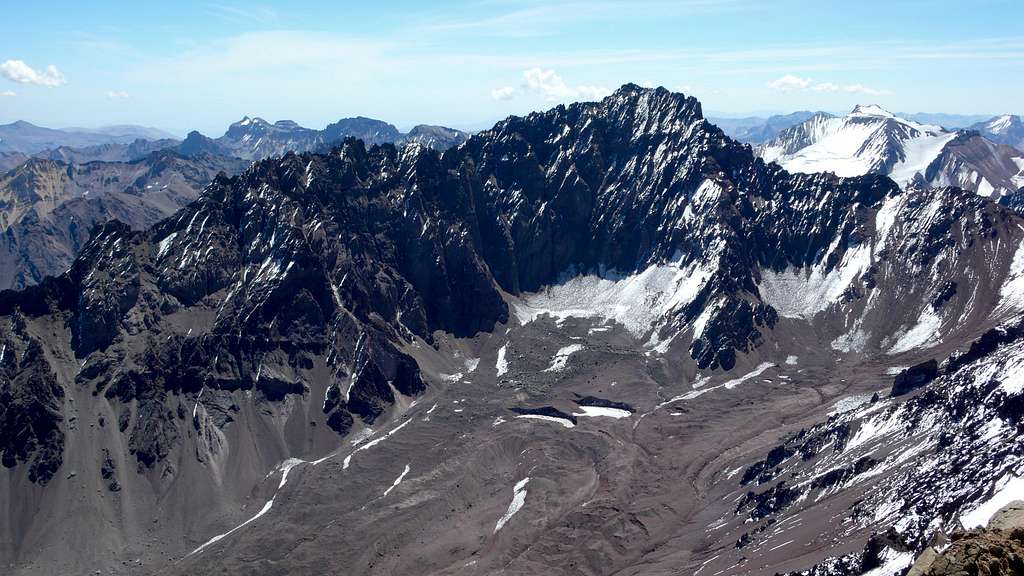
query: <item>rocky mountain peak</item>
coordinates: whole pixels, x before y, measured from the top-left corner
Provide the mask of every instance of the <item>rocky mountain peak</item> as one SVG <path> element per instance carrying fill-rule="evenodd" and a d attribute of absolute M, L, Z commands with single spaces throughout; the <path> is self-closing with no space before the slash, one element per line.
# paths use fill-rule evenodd
<path fill-rule="evenodd" d="M 988 131 L 995 134 L 1004 134 L 1014 129 L 1020 129 L 1024 124 L 1020 116 L 1006 114 L 994 118 L 985 125 Z"/>

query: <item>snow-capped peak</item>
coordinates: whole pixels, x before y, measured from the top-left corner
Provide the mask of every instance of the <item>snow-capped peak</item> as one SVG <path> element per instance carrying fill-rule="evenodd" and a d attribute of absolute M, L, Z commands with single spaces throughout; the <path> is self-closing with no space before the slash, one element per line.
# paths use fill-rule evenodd
<path fill-rule="evenodd" d="M 858 105 L 851 111 L 850 116 L 863 116 L 887 118 L 895 118 L 895 115 L 879 106 L 874 104 L 868 105 Z"/>
<path fill-rule="evenodd" d="M 257 126 L 266 125 L 269 123 L 262 118 L 256 117 L 250 117 L 246 115 L 239 121 L 231 125 L 231 127 L 240 127 Z"/>
<path fill-rule="evenodd" d="M 1000 134 L 1008 130 L 1012 125 L 1014 120 L 1014 116 L 1007 114 L 1005 114 L 992 119 L 987 126 L 988 131 L 995 134 Z"/>
<path fill-rule="evenodd" d="M 784 131 L 759 148 L 763 160 L 776 162 L 793 173 L 832 172 L 841 176 L 853 176 L 874 173 L 890 175 L 901 184 L 909 183 L 918 172 L 925 170 L 946 143 L 956 135 L 936 127 L 923 125 L 898 117 L 876 105 L 858 105 L 848 116 L 829 118 L 816 117 Z"/>

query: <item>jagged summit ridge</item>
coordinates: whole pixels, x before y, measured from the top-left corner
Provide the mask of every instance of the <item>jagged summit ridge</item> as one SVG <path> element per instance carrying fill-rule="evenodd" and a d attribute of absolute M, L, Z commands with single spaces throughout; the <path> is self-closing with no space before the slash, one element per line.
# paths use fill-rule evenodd
<path fill-rule="evenodd" d="M 418 125 L 406 134 L 387 122 L 361 116 L 340 119 L 320 130 L 306 128 L 290 120 L 281 120 L 271 123 L 261 118 L 245 116 L 241 120 L 231 124 L 225 134 L 215 139 L 206 139 L 219 149 L 237 157 L 252 160 L 283 156 L 286 152 L 326 152 L 346 138 L 358 138 L 368 146 L 386 143 L 403 144 L 416 143 L 443 150 L 460 144 L 465 141 L 467 134 L 459 130 L 438 126 Z"/>

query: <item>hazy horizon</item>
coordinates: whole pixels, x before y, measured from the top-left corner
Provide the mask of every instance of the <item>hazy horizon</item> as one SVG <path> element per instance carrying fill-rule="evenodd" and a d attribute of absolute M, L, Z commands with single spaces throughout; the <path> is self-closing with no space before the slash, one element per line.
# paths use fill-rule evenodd
<path fill-rule="evenodd" d="M 20 121 L 25 121 L 40 127 L 69 131 L 80 130 L 97 130 L 125 126 L 131 126 L 159 130 L 178 138 L 183 138 L 190 132 L 197 129 L 190 127 L 167 127 L 128 121 L 111 124 L 90 125 L 85 123 L 55 126 L 22 118 L 5 119 L 0 122 L 5 125 Z M 713 119 L 730 119 L 765 118 L 805 111 L 824 112 L 836 115 L 847 114 L 850 110 L 795 109 L 791 110 L 756 110 L 733 112 L 707 109 L 705 101 L 701 100 L 705 117 Z M 343 114 L 315 125 L 299 124 L 306 128 L 321 129 L 332 123 L 344 118 L 367 117 L 393 124 L 401 131 L 406 132 L 418 124 L 429 124 L 425 122 L 401 124 L 392 122 L 387 118 L 377 118 L 355 112 L 351 114 Z M 245 117 L 260 118 L 271 123 L 292 119 L 291 117 L 269 118 L 254 114 L 244 112 L 226 121 L 221 128 L 214 128 L 211 132 L 198 131 L 209 137 L 220 137 L 232 123 L 240 121 Z M 1004 112 L 972 113 L 959 114 L 942 111 L 889 111 L 899 115 L 927 114 L 985 118 L 997 116 Z M 444 126 L 470 132 L 486 130 L 509 115 L 472 125 L 468 124 L 461 125 L 445 124 Z M 548 109 L 558 104 L 551 104 L 534 110 L 530 110 L 510 115 L 523 115 Z"/>
<path fill-rule="evenodd" d="M 952 2 L 864 2 L 854 6 L 822 6 L 803 0 L 763 3 L 747 0 L 663 2 L 513 2 L 487 0 L 430 6 L 404 1 L 386 7 L 313 2 L 299 6 L 270 2 L 258 6 L 202 2 L 135 6 L 129 11 L 114 3 L 19 5 L 6 9 L 7 31 L 0 46 L 0 123 L 23 120 L 50 127 L 140 124 L 182 134 L 194 129 L 213 136 L 244 115 L 290 120 L 315 128 L 349 115 L 379 118 L 404 128 L 420 123 L 477 129 L 509 115 L 545 109 L 559 103 L 598 98 L 627 82 L 661 86 L 697 96 L 711 115 L 732 116 L 801 110 L 847 111 L 859 103 L 876 103 L 892 111 L 932 110 L 952 114 L 1022 113 L 1018 95 L 1024 88 L 1024 36 L 1016 29 L 1024 10 L 1018 2 L 986 0 L 984 9 Z"/>

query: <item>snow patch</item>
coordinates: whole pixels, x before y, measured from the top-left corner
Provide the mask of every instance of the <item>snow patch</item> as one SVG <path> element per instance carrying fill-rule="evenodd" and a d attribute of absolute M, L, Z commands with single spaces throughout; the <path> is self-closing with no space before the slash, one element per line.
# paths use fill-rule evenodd
<path fill-rule="evenodd" d="M 548 372 L 556 372 L 564 370 L 567 364 L 568 359 L 572 354 L 584 349 L 584 346 L 579 344 L 573 344 L 559 349 L 553 358 L 550 366 L 543 371 Z"/>
<path fill-rule="evenodd" d="M 402 482 L 405 477 L 410 471 L 410 465 L 406 464 L 403 471 L 393 482 L 393 483 L 383 494 L 385 497 L 395 488 Z"/>
<path fill-rule="evenodd" d="M 913 552 L 899 552 L 886 548 L 881 554 L 883 565 L 864 573 L 864 576 L 895 576 L 902 573 L 904 570 L 913 564 L 915 556 Z"/>
<path fill-rule="evenodd" d="M 210 546 L 230 535 L 258 519 L 270 511 L 274 503 L 277 493 L 276 491 L 274 497 L 267 501 L 261 509 L 256 514 L 245 521 L 226 532 L 213 537 L 192 551 L 186 556 L 191 556 L 200 553 Z M 281 478 L 278 485 L 278 491 L 285 486 L 290 470 L 296 466 L 307 461 L 295 458 L 289 458 L 280 464 L 274 471 L 281 472 Z"/>
<path fill-rule="evenodd" d="M 494 529 L 495 534 L 524 506 L 527 493 L 526 486 L 531 477 L 526 477 L 515 484 L 513 491 L 513 498 L 505 512 L 497 522 Z"/>
<path fill-rule="evenodd" d="M 205 549 L 249 524 L 267 513 L 272 507 L 275 500 L 271 499 L 263 507 L 263 508 L 252 517 L 227 532 L 213 537 L 187 555 L 190 556 L 200 553 Z"/>
<path fill-rule="evenodd" d="M 159 242 L 158 246 L 157 259 L 161 259 L 168 251 L 170 247 L 177 235 L 177 232 L 174 232 L 169 235 Z"/>
<path fill-rule="evenodd" d="M 574 428 L 575 424 L 570 420 L 563 418 L 538 414 L 520 414 L 515 417 L 519 419 L 534 419 L 552 422 L 560 424 L 566 428 Z"/>
<path fill-rule="evenodd" d="M 901 335 L 887 353 L 893 355 L 928 346 L 937 343 L 940 339 L 940 330 L 942 323 L 942 319 L 929 305 L 921 314 L 916 325 Z"/>
<path fill-rule="evenodd" d="M 284 487 L 287 481 L 290 470 L 300 464 L 306 463 L 307 461 L 296 458 L 288 458 L 278 466 L 277 471 L 281 472 L 281 478 L 278 487 L 279 490 Z"/>
<path fill-rule="evenodd" d="M 720 388 L 732 389 L 747 381 L 758 377 L 768 369 L 775 366 L 775 363 L 766 362 L 761 364 L 752 371 L 738 378 L 730 380 L 716 386 L 705 388 L 697 388 L 697 384 L 693 384 L 695 389 L 687 393 L 672 399 L 669 402 L 680 400 L 688 400 L 696 398 L 704 394 Z"/>
<path fill-rule="evenodd" d="M 572 414 L 575 416 L 580 417 L 607 417 L 619 419 L 620 418 L 627 418 L 631 416 L 631 412 L 624 409 L 607 407 L 591 406 L 580 406 L 581 412 Z"/>
<path fill-rule="evenodd" d="M 1016 311 L 1024 310 L 1024 243 L 1023 241 L 1016 251 L 1006 278 L 1000 290 L 1000 298 L 999 309 Z"/>
<path fill-rule="evenodd" d="M 358 447 L 343 460 L 343 469 L 347 469 L 349 467 L 352 457 L 359 452 L 371 448 L 389 438 L 411 422 L 413 420 L 407 420 L 402 423 L 382 436 L 366 443 Z"/>
<path fill-rule="evenodd" d="M 507 345 L 504 345 L 498 350 L 496 363 L 495 367 L 497 376 L 500 377 L 508 372 L 509 366 L 506 356 L 507 352 Z"/>
<path fill-rule="evenodd" d="M 987 500 L 981 503 L 970 512 L 961 516 L 961 522 L 965 529 L 969 529 L 987 526 L 998 511 L 1012 502 L 1018 500 L 1024 500 L 1024 478 L 1017 477 L 1012 475 L 1004 475 L 996 484 L 993 495 Z"/>

